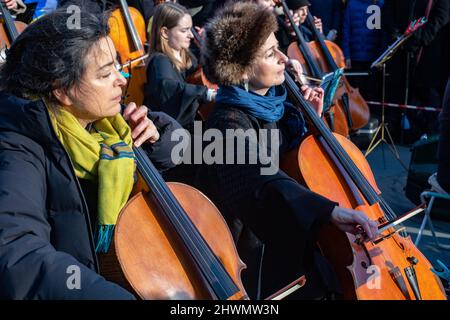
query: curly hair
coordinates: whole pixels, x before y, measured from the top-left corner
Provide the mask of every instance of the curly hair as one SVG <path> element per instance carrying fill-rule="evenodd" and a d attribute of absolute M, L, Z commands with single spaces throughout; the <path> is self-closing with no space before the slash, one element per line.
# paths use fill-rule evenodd
<path fill-rule="evenodd" d="M 216 16 L 205 26 L 205 33 L 206 35 L 205 44 L 202 48 L 202 64 L 205 75 L 211 82 L 221 85 L 237 85 L 241 83 L 243 74 L 250 71 L 260 49 L 272 32 L 277 31 L 278 25 L 274 14 L 251 2 L 230 2 L 217 12 Z"/>
<path fill-rule="evenodd" d="M 42 17 L 27 27 L 13 43 L 7 52 L 6 61 L 0 68 L 0 90 L 23 98 L 36 97 L 44 97 L 52 99 L 52 90 L 60 89 L 66 92 L 71 88 L 80 84 L 83 75 L 86 69 L 87 62 L 85 58 L 101 38 L 108 36 L 109 30 L 106 15 L 98 16 L 85 12 L 80 12 L 78 18 L 79 25 L 70 25 L 74 15 L 63 8 Z"/>

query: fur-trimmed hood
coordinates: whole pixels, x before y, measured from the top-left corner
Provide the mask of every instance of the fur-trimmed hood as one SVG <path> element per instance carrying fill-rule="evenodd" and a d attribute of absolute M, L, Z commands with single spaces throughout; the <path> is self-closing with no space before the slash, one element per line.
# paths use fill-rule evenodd
<path fill-rule="evenodd" d="M 219 85 L 237 85 L 241 83 L 243 74 L 249 70 L 260 49 L 272 32 L 277 31 L 278 27 L 275 15 L 271 12 L 264 9 L 255 4 L 247 2 L 231 3 L 218 11 L 216 15 L 205 27 L 205 31 L 206 37 L 204 46 L 202 48 L 202 58 L 203 70 L 209 81 Z"/>

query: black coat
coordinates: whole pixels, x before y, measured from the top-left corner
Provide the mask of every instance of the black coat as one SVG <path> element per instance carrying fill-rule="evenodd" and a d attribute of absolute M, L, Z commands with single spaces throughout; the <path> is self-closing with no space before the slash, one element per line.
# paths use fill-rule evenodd
<path fill-rule="evenodd" d="M 439 117 L 440 125 L 440 132 L 438 152 L 438 181 L 441 186 L 450 194 L 450 79 L 449 77 L 445 92 L 443 104 L 443 110 Z"/>
<path fill-rule="evenodd" d="M 230 226 L 234 225 L 236 218 L 241 221 L 265 244 L 262 273 L 262 299 L 292 281 L 297 276 L 309 272 L 314 259 L 315 245 L 319 228 L 328 222 L 332 211 L 337 204 L 308 190 L 280 170 L 274 175 L 261 175 L 261 169 L 263 165 L 259 161 L 255 164 L 236 164 L 237 148 L 234 154 L 235 164 L 219 164 L 203 165 L 199 171 L 198 186 L 218 207 Z M 286 137 L 283 121 L 279 123 L 266 123 L 251 116 L 240 109 L 227 105 L 216 104 L 206 123 L 206 129 L 218 129 L 225 137 L 227 129 L 257 130 L 266 129 L 270 131 L 279 127 L 281 145 L 279 150 L 274 146 L 269 146 L 270 152 L 285 152 L 287 145 L 292 146 Z M 252 266 L 251 258 L 240 250 L 243 261 Z M 252 142 L 247 138 L 245 142 L 245 154 L 248 155 Z M 250 267 L 248 272 L 257 274 L 259 268 L 257 265 L 253 271 Z M 226 150 L 225 154 L 229 154 L 231 150 Z M 307 275 L 308 281 L 313 282 Z M 331 280 L 327 279 L 330 286 Z M 252 291 L 252 287 L 247 290 Z"/>
<path fill-rule="evenodd" d="M 429 17 L 428 22 L 413 35 L 406 43 L 405 49 L 417 54 L 419 48 L 423 46 L 422 56 L 419 64 L 415 67 L 415 58 L 411 63 L 411 75 L 415 75 L 414 80 L 415 85 L 430 87 L 436 87 L 440 85 L 442 81 L 442 77 L 448 77 L 440 74 L 443 70 L 442 66 L 445 60 L 449 58 L 442 55 L 444 43 L 450 40 L 444 38 L 442 30 L 449 21 L 450 5 L 448 0 L 434 0 L 433 5 Z M 390 44 L 400 35 L 404 33 L 410 21 L 423 17 L 425 13 L 428 0 L 386 0 L 382 9 L 382 28 L 387 36 L 387 42 Z M 394 70 L 391 75 L 391 81 L 396 85 L 400 87 L 404 85 L 406 60 L 405 51 L 400 50 L 388 64 Z M 387 83 L 388 88 L 391 84 Z"/>
<path fill-rule="evenodd" d="M 207 86 L 190 84 L 186 82 L 186 74 L 183 72 L 178 72 L 170 60 L 169 57 L 161 53 L 154 53 L 149 61 L 147 69 L 147 82 L 144 88 L 144 104 L 153 110 L 165 112 L 178 121 L 184 128 L 190 128 L 192 125 L 196 116 L 198 108 L 201 103 L 206 102 Z M 194 65 L 191 69 L 195 69 L 195 62 Z"/>
<path fill-rule="evenodd" d="M 0 299 L 132 299 L 133 295 L 115 284 L 107 281 L 98 274 L 98 265 L 93 245 L 89 211 L 83 191 L 75 174 L 68 155 L 55 133 L 51 125 L 48 113 L 42 102 L 32 102 L 0 93 L 0 292 Z M 71 266 L 79 266 L 81 276 L 81 289 L 68 290 L 67 283 Z M 170 150 L 163 151 L 157 149 L 159 145 L 153 145 L 154 153 L 157 157 L 157 162 L 165 168 L 170 167 L 166 158 L 170 158 Z M 156 125 L 161 130 L 170 130 L 176 124 Z M 159 122 L 163 116 L 156 115 L 153 119 Z M 168 136 L 160 132 L 162 137 Z"/>

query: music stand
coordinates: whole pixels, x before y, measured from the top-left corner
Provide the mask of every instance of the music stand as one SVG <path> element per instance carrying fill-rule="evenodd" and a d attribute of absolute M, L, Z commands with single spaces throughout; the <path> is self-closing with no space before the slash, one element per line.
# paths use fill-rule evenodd
<path fill-rule="evenodd" d="M 426 19 L 422 18 L 411 22 L 404 34 L 400 37 L 382 53 L 378 59 L 371 64 L 371 69 L 382 69 L 382 86 L 381 105 L 382 111 L 380 124 L 365 153 L 366 158 L 370 153 L 376 149 L 376 147 L 383 143 L 387 144 L 390 150 L 405 170 L 408 171 L 407 167 L 401 159 L 400 155 L 394 143 L 393 139 L 387 126 L 388 125 L 385 120 L 385 88 L 386 66 L 386 62 L 391 58 L 404 42 L 408 40 L 411 35 L 426 23 Z M 383 151 L 383 161 L 384 159 L 384 148 Z M 380 140 L 376 140 L 378 136 Z"/>

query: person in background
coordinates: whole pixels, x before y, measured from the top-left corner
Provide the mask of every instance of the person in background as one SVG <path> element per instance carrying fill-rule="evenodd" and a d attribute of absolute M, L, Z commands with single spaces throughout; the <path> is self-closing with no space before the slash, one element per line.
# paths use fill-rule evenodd
<path fill-rule="evenodd" d="M 66 23 L 71 14 L 62 9 L 42 16 L 24 30 L 9 49 L 6 61 L 0 69 L 0 299 L 134 299 L 133 295 L 123 288 L 106 280 L 99 273 L 97 254 L 108 251 L 118 215 L 130 196 L 135 179 L 135 159 L 132 147 L 151 145 L 155 148 L 149 155 L 151 159 L 156 152 L 170 161 L 171 145 L 157 145 L 166 131 L 170 137 L 171 132 L 159 127 L 147 117 L 147 108 L 131 103 L 125 107 L 121 106 L 122 88 L 127 84 L 117 65 L 116 51 L 110 38 L 107 20 L 95 15 L 81 11 L 79 17 L 82 28 L 69 28 Z M 81 276 L 81 287 L 72 291 L 69 284 L 70 268 L 78 268 Z"/>
<path fill-rule="evenodd" d="M 342 230 L 353 233 L 355 224 L 362 224 L 369 238 L 376 236 L 376 223 L 368 219 L 362 212 L 341 208 L 337 204 L 306 189 L 277 167 L 271 174 L 263 174 L 261 170 L 264 166 L 258 158 L 256 162 L 249 161 L 252 150 L 257 151 L 259 138 L 277 135 L 280 143 L 260 145 L 267 155 L 281 154 L 296 147 L 306 131 L 306 125 L 300 112 L 286 101 L 287 92 L 283 85 L 287 58 L 280 50 L 274 33 L 277 29 L 277 21 L 272 12 L 249 2 L 239 2 L 223 7 L 205 27 L 205 45 L 202 51 L 203 66 L 206 77 L 219 86 L 215 105 L 206 123 L 206 128 L 220 131 L 224 138 L 221 144 L 224 148 L 217 151 L 227 155 L 227 163 L 204 164 L 200 171 L 198 184 L 219 208 L 230 226 L 236 218 L 242 221 L 265 245 L 263 263 L 259 266 L 262 271 L 261 296 L 266 297 L 306 273 L 307 285 L 297 292 L 303 298 L 324 298 L 331 291 L 336 290 L 332 272 L 317 251 L 315 245 L 319 230 L 324 224 L 332 223 Z M 320 115 L 323 107 L 323 89 L 302 87 L 302 93 Z M 255 131 L 256 141 L 246 134 Z M 243 147 L 229 149 L 238 143 Z M 229 130 L 235 133 L 230 138 Z"/>
<path fill-rule="evenodd" d="M 387 64 L 387 72 L 390 76 L 386 80 L 386 101 L 404 104 L 407 98 L 409 104 L 420 106 L 427 106 L 436 107 L 441 105 L 443 93 L 441 87 L 442 78 L 449 75 L 442 75 L 444 61 L 449 58 L 442 55 L 442 48 L 448 40 L 442 37 L 445 25 L 449 22 L 450 5 L 449 0 L 418 0 L 414 1 L 394 0 L 385 0 L 382 10 L 382 29 L 385 33 L 389 44 L 395 41 L 406 29 L 411 21 L 427 16 L 427 23 L 417 31 L 393 57 Z M 425 133 L 430 134 L 437 133 L 438 126 L 436 114 L 419 110 L 407 110 L 406 114 L 411 124 L 410 133 L 406 135 L 407 142 L 414 142 Z M 395 123 L 391 127 L 395 133 L 395 128 L 400 128 L 399 123 L 400 116 L 394 118 Z M 406 89 L 408 85 L 410 95 L 406 98 Z M 409 74 L 406 66 L 409 60 Z M 405 78 L 410 78 L 407 84 Z"/>
<path fill-rule="evenodd" d="M 176 3 L 167 2 L 157 5 L 154 13 L 151 32 L 149 36 L 150 42 L 150 56 L 147 67 L 147 82 L 144 88 L 144 104 L 153 106 L 155 110 L 163 111 L 173 117 L 185 128 L 192 132 L 199 105 L 203 103 L 214 101 L 216 92 L 204 86 L 187 83 L 186 78 L 196 69 L 197 63 L 196 58 L 190 53 L 189 48 L 193 36 L 191 31 L 192 25 L 192 20 L 186 8 Z"/>
<path fill-rule="evenodd" d="M 342 1 L 340 0 L 310 0 L 311 4 L 310 8 L 311 14 L 321 19 L 323 26 L 323 33 L 329 40 L 334 41 L 338 35 L 340 36 L 343 6 Z"/>
<path fill-rule="evenodd" d="M 370 29 L 367 23 L 372 13 L 367 13 L 368 6 L 376 5 L 382 8 L 384 0 L 349 0 L 346 7 L 343 24 L 342 41 L 341 47 L 345 57 L 346 67 L 355 71 L 368 71 L 371 65 L 382 52 L 383 44 L 383 34 L 381 29 Z M 368 77 L 350 77 L 349 79 L 354 86 L 360 88 L 362 94 L 366 99 L 373 100 L 379 99 L 377 88 L 377 79 L 372 76 Z"/>

